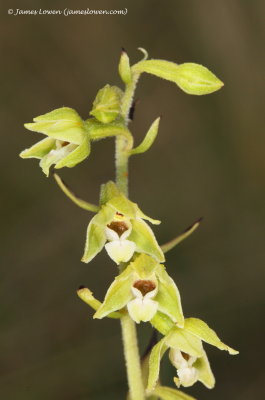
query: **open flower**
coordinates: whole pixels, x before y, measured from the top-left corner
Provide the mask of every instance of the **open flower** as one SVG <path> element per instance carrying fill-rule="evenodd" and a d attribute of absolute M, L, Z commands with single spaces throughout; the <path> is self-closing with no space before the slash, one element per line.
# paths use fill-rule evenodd
<path fill-rule="evenodd" d="M 203 348 L 202 341 L 212 345 L 221 350 L 227 350 L 232 356 L 239 353 L 235 350 L 221 342 L 216 334 L 206 323 L 199 319 L 193 318 L 187 318 L 184 323 L 184 327 L 173 326 L 169 331 L 153 348 L 150 355 L 149 366 L 148 390 L 151 392 L 156 385 L 159 377 L 160 364 L 161 358 L 169 348 L 169 356 L 170 360 L 177 370 L 177 377 L 174 378 L 174 381 L 178 387 L 181 386 L 187 387 L 192 386 L 195 382 L 200 381 L 208 388 L 213 388 L 215 383 L 215 379 L 211 370 L 207 356 Z"/>
<path fill-rule="evenodd" d="M 28 149 L 25 150 L 20 153 L 21 158 L 35 158 L 40 159 L 40 166 L 47 177 L 48 176 L 50 167 L 54 164 L 55 168 L 72 167 L 84 160 L 90 154 L 90 144 L 89 137 L 82 120 L 76 111 L 70 108 L 64 107 L 52 111 L 46 114 L 34 118 L 34 123 L 29 123 L 25 124 L 26 128 L 32 131 L 39 132 L 44 134 L 48 137 L 40 141 Z"/>
<path fill-rule="evenodd" d="M 130 234 L 132 230 L 132 225 L 129 219 L 128 219 L 118 212 L 114 216 L 112 221 L 105 227 L 105 234 L 108 241 L 105 245 L 106 250 L 111 259 L 112 259 L 118 264 L 122 262 L 126 262 L 130 260 L 135 251 L 136 245 L 134 242 L 127 239 Z"/>
<path fill-rule="evenodd" d="M 170 349 L 169 353 L 169 357 L 172 363 L 175 367 L 177 371 L 178 378 L 174 378 L 175 383 L 178 387 L 181 385 L 185 387 L 192 386 L 199 378 L 199 370 L 196 365 L 197 358 L 179 350 L 180 349 Z"/>
<path fill-rule="evenodd" d="M 128 262 L 135 252 L 149 254 L 160 262 L 164 262 L 164 256 L 162 251 L 159 246 L 151 229 L 144 220 L 147 220 L 154 224 L 159 224 L 161 221 L 154 220 L 143 213 L 136 204 L 127 199 L 118 189 L 114 182 L 109 182 L 102 186 L 100 198 L 100 210 L 91 220 L 88 226 L 84 254 L 82 260 L 87 263 L 93 259 L 105 246 L 108 255 L 118 264 L 122 262 Z"/>
<path fill-rule="evenodd" d="M 183 326 L 184 322 L 179 291 L 173 280 L 169 276 L 166 271 L 164 266 L 155 261 L 153 257 L 145 254 L 139 254 L 126 268 L 119 276 L 117 276 L 107 291 L 104 301 L 93 317 L 100 319 L 115 311 L 118 311 L 126 307 L 132 319 L 137 323 L 150 321 L 158 311 L 164 314 L 175 324 L 179 326 Z"/>
<path fill-rule="evenodd" d="M 133 283 L 131 289 L 134 299 L 128 302 L 127 306 L 129 314 L 133 318 L 135 322 L 139 323 L 141 321 L 145 322 L 149 321 L 153 318 L 156 313 L 158 309 L 158 302 L 154 300 L 155 297 L 158 291 L 158 284 L 157 280 L 145 280 L 139 279 Z"/>

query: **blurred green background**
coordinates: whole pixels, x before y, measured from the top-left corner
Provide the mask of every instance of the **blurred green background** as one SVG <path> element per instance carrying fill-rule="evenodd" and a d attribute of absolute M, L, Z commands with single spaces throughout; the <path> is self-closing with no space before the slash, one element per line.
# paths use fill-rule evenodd
<path fill-rule="evenodd" d="M 79 209 L 63 196 L 53 180 L 44 177 L 36 160 L 21 160 L 17 154 L 41 138 L 40 134 L 27 131 L 22 126 L 36 116 L 62 106 L 74 107 L 83 118 L 87 117 L 97 90 L 107 83 L 120 85 L 117 69 L 121 46 L 125 47 L 133 63 L 143 56 L 136 49 L 140 46 L 146 48 L 151 58 L 160 58 L 178 62 L 198 62 L 210 68 L 226 84 L 221 91 L 205 97 L 189 96 L 170 83 L 148 75 L 142 76 L 136 95 L 138 102 L 134 121 L 131 125 L 137 144 L 157 115 L 163 115 L 159 135 L 152 149 L 144 155 L 133 157 L 130 166 L 130 195 L 148 215 L 161 219 L 163 223 L 155 229 L 159 242 L 163 243 L 182 231 L 198 217 L 205 217 L 200 229 L 167 256 L 167 268 L 180 288 L 185 315 L 200 317 L 214 327 L 226 343 L 240 350 L 240 355 L 234 358 L 207 345 L 208 352 L 217 381 L 216 389 L 209 391 L 199 383 L 186 391 L 200 399 L 225 399 L 244 400 L 261 399 L 265 377 L 264 362 L 264 265 L 265 201 L 264 74 L 264 1 L 224 0 L 106 1 L 9 1 L 1 5 L 1 92 L 1 215 L 0 344 L 0 398 L 6 400 L 82 400 L 125 399 L 126 381 L 118 322 L 110 320 L 93 321 L 90 309 L 78 299 L 75 292 L 79 285 L 87 285 L 100 300 L 118 270 L 103 252 L 89 266 L 80 262 L 85 238 L 85 230 L 92 215 Z M 114 177 L 114 142 L 110 139 L 93 145 L 92 153 L 89 159 L 74 169 L 64 169 L 59 173 L 79 195 L 91 202 L 97 202 L 100 184 Z M 8 16 L 7 9 L 23 9 L 128 9 L 127 16 Z M 166 360 L 163 364 L 163 383 L 171 385 L 174 371 Z M 151 333 L 150 326 L 138 327 L 142 350 L 146 345 Z"/>

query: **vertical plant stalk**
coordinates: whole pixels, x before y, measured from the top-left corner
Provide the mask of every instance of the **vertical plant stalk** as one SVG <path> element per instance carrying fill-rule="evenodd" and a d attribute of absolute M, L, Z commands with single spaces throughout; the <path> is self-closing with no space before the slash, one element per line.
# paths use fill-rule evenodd
<path fill-rule="evenodd" d="M 145 400 L 145 392 L 142 378 L 140 358 L 138 344 L 135 322 L 129 316 L 128 312 L 125 312 L 121 318 L 121 327 L 124 352 L 130 396 L 130 400 Z M 128 197 L 128 167 L 129 151 L 126 138 L 125 138 L 120 135 L 116 139 L 116 183 L 119 189 Z M 127 127 L 129 120 L 128 116 L 130 108 L 132 104 L 134 93 L 139 76 L 138 74 L 134 74 L 131 82 L 127 84 L 123 98 L 121 108 L 121 113 Z"/>
<path fill-rule="evenodd" d="M 121 317 L 121 323 L 123 343 L 127 374 L 130 396 L 130 400 L 145 400 L 144 385 L 143 387 L 141 368 L 136 329 L 135 323 L 130 317 L 128 312 Z"/>
<path fill-rule="evenodd" d="M 128 196 L 128 162 L 129 154 L 126 139 L 120 135 L 116 139 L 116 183 L 121 192 Z M 138 79 L 139 79 L 139 74 L 134 73 L 132 77 L 132 81 L 126 85 L 126 87 L 121 106 L 121 114 L 124 120 L 127 127 L 129 121 L 129 117 L 128 117 Z"/>

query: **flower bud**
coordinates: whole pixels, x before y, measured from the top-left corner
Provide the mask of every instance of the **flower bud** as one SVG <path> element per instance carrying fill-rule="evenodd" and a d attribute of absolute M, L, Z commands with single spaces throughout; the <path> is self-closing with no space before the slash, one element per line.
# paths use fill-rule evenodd
<path fill-rule="evenodd" d="M 116 119 L 120 112 L 120 107 L 122 92 L 119 88 L 115 86 L 111 86 L 107 84 L 104 88 L 100 89 L 93 103 L 93 107 L 90 113 L 92 115 L 99 121 L 103 123 L 110 123 Z"/>
<path fill-rule="evenodd" d="M 186 63 L 178 65 L 176 80 L 177 85 L 185 92 L 189 94 L 196 95 L 202 95 L 209 94 L 218 90 L 223 86 L 223 82 L 217 78 L 214 74 L 205 67 L 201 65 L 193 63 Z"/>
<path fill-rule="evenodd" d="M 126 84 L 130 83 L 130 82 L 132 78 L 132 74 L 131 72 L 129 58 L 126 51 L 123 49 L 122 51 L 120 60 L 119 65 L 118 67 L 120 76 L 124 83 Z"/>
<path fill-rule="evenodd" d="M 135 64 L 132 68 L 133 72 L 139 73 L 146 72 L 175 83 L 186 93 L 194 95 L 202 95 L 214 92 L 220 89 L 224 84 L 210 71 L 205 67 L 201 65 L 193 63 L 175 64 L 175 63 L 163 60 L 145 60 Z"/>

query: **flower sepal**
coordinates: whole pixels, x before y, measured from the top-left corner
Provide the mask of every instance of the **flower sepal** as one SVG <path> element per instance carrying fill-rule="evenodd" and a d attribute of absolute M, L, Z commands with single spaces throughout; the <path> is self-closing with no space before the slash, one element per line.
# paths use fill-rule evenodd
<path fill-rule="evenodd" d="M 43 115 L 33 118 L 34 123 L 27 123 L 23 125 L 27 128 L 32 131 L 42 133 L 46 135 L 51 138 L 72 143 L 79 145 L 83 140 L 85 130 L 84 128 L 82 119 L 74 109 L 67 107 L 61 107 L 63 108 L 56 109 Z"/>

